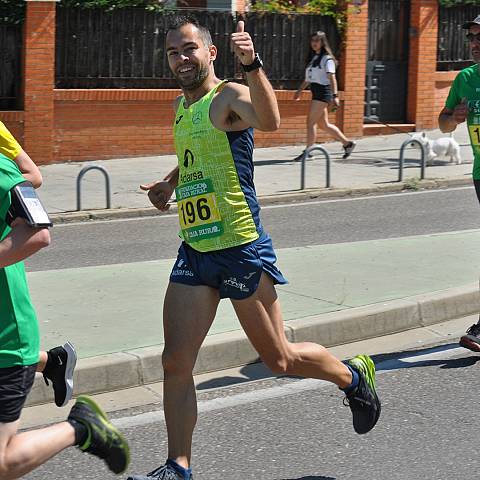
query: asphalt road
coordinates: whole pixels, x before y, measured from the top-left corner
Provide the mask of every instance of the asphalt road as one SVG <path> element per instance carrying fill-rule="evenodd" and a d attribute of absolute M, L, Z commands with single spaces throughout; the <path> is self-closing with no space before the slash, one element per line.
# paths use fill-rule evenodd
<path fill-rule="evenodd" d="M 273 241 L 276 248 L 313 245 L 399 237 L 480 228 L 480 209 L 472 187 L 463 188 L 387 195 L 379 197 L 366 197 L 270 206 L 262 208 L 262 220 Z M 27 261 L 29 271 L 136 262 L 175 257 L 180 242 L 177 236 L 178 218 L 175 214 L 141 219 L 96 222 L 68 225 L 56 225 L 52 231 L 53 244 Z"/>
<path fill-rule="evenodd" d="M 459 348 L 453 343 L 434 348 L 377 356 L 379 392 L 382 400 L 382 415 L 375 429 L 365 436 L 358 436 L 352 431 L 350 410 L 342 405 L 342 394 L 333 386 L 322 382 L 289 378 L 271 379 L 228 386 L 220 389 L 199 392 L 200 408 L 199 423 L 195 434 L 193 463 L 195 480 L 398 480 L 461 480 L 477 478 L 477 459 L 478 432 L 475 417 L 480 381 L 478 372 L 480 356 Z M 164 461 L 166 453 L 166 434 L 160 404 L 115 412 L 115 422 L 123 429 L 132 447 L 132 465 L 128 472 L 148 472 Z M 26 479 L 67 478 L 73 480 L 114 479 L 100 461 L 70 448 L 31 475 Z"/>

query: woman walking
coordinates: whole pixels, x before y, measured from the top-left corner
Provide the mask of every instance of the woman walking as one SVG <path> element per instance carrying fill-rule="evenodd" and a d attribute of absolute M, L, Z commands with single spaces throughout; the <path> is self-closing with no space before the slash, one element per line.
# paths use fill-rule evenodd
<path fill-rule="evenodd" d="M 344 151 L 343 159 L 347 159 L 356 146 L 355 142 L 348 139 L 338 127 L 330 123 L 328 117 L 328 108 L 330 104 L 338 108 L 339 104 L 337 80 L 335 75 L 336 67 L 336 61 L 329 44 L 326 34 L 322 31 L 317 31 L 311 35 L 310 42 L 309 51 L 307 59 L 305 80 L 302 83 L 294 95 L 294 100 L 298 101 L 302 92 L 309 84 L 312 92 L 312 99 L 309 112 L 307 119 L 307 149 L 316 142 L 317 126 L 334 137 L 334 138 L 342 143 Z M 294 159 L 300 161 L 305 151 Z"/>

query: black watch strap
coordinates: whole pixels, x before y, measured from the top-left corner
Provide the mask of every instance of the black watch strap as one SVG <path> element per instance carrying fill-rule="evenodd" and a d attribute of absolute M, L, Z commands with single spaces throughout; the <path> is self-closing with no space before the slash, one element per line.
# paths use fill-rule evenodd
<path fill-rule="evenodd" d="M 251 64 L 247 65 L 241 64 L 244 71 L 246 72 L 250 72 L 258 69 L 263 67 L 263 62 L 260 57 L 258 53 L 256 53 L 255 56 L 254 60 Z"/>

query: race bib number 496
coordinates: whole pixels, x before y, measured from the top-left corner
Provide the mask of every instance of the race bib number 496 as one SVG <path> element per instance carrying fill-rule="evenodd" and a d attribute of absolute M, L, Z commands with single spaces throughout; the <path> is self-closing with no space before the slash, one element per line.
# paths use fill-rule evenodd
<path fill-rule="evenodd" d="M 223 234 L 223 226 L 220 214 L 217 205 L 216 197 L 211 179 L 204 179 L 184 184 L 176 188 L 176 195 L 181 229 L 184 239 L 189 243 L 217 236 Z"/>

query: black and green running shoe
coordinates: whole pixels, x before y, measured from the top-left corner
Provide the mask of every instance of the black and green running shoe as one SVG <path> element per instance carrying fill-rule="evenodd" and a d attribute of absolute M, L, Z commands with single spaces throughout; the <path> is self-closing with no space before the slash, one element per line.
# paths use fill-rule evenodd
<path fill-rule="evenodd" d="M 376 392 L 375 371 L 375 367 L 374 363 L 370 357 L 366 355 L 358 355 L 346 363 L 359 374 L 359 383 L 357 387 L 345 397 L 344 403 L 349 406 L 352 412 L 354 430 L 359 434 L 366 434 L 375 426 L 380 416 L 381 410 L 381 404 Z"/>
<path fill-rule="evenodd" d="M 88 434 L 84 443 L 78 446 L 81 450 L 96 456 L 104 460 L 111 471 L 117 474 L 123 473 L 128 467 L 130 460 L 130 453 L 128 444 L 121 433 L 109 422 L 108 418 L 101 408 L 90 398 L 86 396 L 79 396 L 69 415 L 68 420 L 72 420 L 81 423 L 87 428 Z"/>

